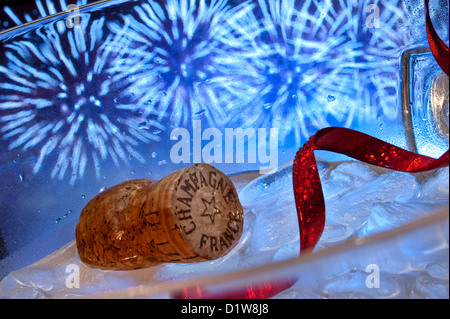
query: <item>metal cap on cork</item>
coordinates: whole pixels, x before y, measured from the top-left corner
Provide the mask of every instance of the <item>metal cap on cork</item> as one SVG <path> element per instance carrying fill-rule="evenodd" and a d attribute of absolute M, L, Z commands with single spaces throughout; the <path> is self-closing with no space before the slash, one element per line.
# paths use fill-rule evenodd
<path fill-rule="evenodd" d="M 241 237 L 243 228 L 243 209 L 234 186 L 230 179 L 224 174 L 208 164 L 198 164 L 169 175 L 160 181 L 142 180 L 131 181 L 116 186 L 98 195 L 83 209 L 76 230 L 76 238 L 79 255 L 84 263 L 94 268 L 113 270 L 129 270 L 150 267 L 163 262 L 186 263 L 214 260 L 223 256 L 235 246 Z"/>

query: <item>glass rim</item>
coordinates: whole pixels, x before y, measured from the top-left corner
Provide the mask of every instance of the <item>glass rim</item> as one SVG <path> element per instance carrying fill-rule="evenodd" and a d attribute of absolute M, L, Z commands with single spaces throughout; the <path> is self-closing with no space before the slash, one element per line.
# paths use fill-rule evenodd
<path fill-rule="evenodd" d="M 354 249 L 363 249 L 372 245 L 377 245 L 400 239 L 404 236 L 431 227 L 436 227 L 439 225 L 448 225 L 449 215 L 449 207 L 438 210 L 432 214 L 394 229 L 374 234 L 367 237 L 354 239 L 322 250 L 314 253 L 310 252 L 303 253 L 297 257 L 282 261 L 220 274 L 212 275 L 206 275 L 191 279 L 158 282 L 106 293 L 87 295 L 88 298 L 105 298 L 109 299 L 124 298 L 142 298 L 155 296 L 167 294 L 171 297 L 182 291 L 194 289 L 200 287 L 201 289 L 211 287 L 224 287 L 226 291 L 238 290 L 248 284 L 261 283 L 267 281 L 283 281 L 292 276 L 296 268 L 309 263 L 320 263 L 321 260 L 325 260 Z"/>
<path fill-rule="evenodd" d="M 51 19 L 73 13 L 73 10 L 65 10 L 60 12 L 43 17 L 29 22 L 25 22 L 24 24 L 17 26 L 1 31 L 0 32 L 0 39 L 1 41 L 1 37 L 6 36 L 11 33 L 21 30 L 38 23 L 44 22 Z M 106 3 L 115 1 L 117 0 L 101 0 L 88 4 L 80 6 L 79 7 L 80 10 Z"/>

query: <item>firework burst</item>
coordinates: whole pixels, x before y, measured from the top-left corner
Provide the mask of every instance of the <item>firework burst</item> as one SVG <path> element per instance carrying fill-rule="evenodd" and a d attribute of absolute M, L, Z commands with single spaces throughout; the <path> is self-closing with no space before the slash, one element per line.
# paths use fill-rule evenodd
<path fill-rule="evenodd" d="M 69 173 L 71 185 L 84 176 L 89 163 L 93 164 L 97 177 L 100 177 L 100 164 L 109 158 L 118 166 L 121 162 L 128 163 L 132 157 L 144 163 L 146 159 L 136 150 L 139 143 L 148 143 L 159 138 L 151 132 L 151 127 L 161 130 L 162 126 L 155 122 L 146 122 L 145 130 L 142 128 L 143 118 L 124 82 L 125 73 L 108 71 L 108 64 L 117 55 L 109 50 L 124 38 L 119 35 L 104 36 L 105 18 L 94 20 L 84 15 L 79 26 L 71 29 L 66 29 L 64 21 L 48 24 L 36 30 L 33 37 L 26 40 L 18 40 L 6 45 L 7 66 L 0 66 L 0 133 L 3 139 L 9 143 L 9 150 L 17 149 L 36 152 L 36 160 L 33 170 L 36 174 L 46 165 L 53 164 L 51 174 L 52 178 L 57 177 L 62 180 Z M 56 156 L 56 163 L 47 160 Z"/>
<path fill-rule="evenodd" d="M 359 122 L 363 120 L 372 120 L 376 117 L 382 117 L 388 119 L 396 118 L 400 109 L 398 105 L 399 72 L 398 68 L 401 52 L 406 48 L 419 41 L 412 39 L 410 32 L 405 26 L 408 19 L 406 13 L 410 11 L 404 8 L 404 2 L 400 0 L 392 1 L 373 1 L 367 0 L 362 2 L 346 1 L 333 13 L 332 17 L 345 16 L 341 23 L 346 25 L 345 29 L 349 38 L 352 42 L 361 44 L 362 54 L 358 59 L 359 67 L 354 70 L 354 76 L 364 90 L 358 90 L 355 99 L 361 105 L 355 118 Z"/>
<path fill-rule="evenodd" d="M 158 110 L 159 119 L 169 117 L 173 126 L 188 125 L 191 121 L 192 117 L 199 114 L 205 116 L 209 123 L 220 124 L 232 107 L 236 104 L 243 105 L 249 102 L 249 98 L 241 84 L 244 75 L 241 71 L 241 63 L 228 48 L 227 41 L 233 41 L 230 26 L 225 23 L 242 5 L 229 9 L 226 0 L 188 0 L 169 0 L 163 5 L 155 1 L 149 0 L 138 6 L 131 15 L 124 16 L 124 25 L 112 24 L 111 29 L 115 32 L 123 32 L 124 27 L 130 40 L 127 48 L 120 48 L 125 60 L 119 65 L 128 65 L 133 80 L 134 92 L 143 103 Z"/>
<path fill-rule="evenodd" d="M 136 8 L 134 14 L 123 17 L 130 41 L 126 49 L 121 48 L 130 70 L 134 70 L 135 92 L 143 102 L 158 110 L 159 118 L 170 117 L 172 125 L 187 125 L 194 114 L 204 114 L 210 123 L 236 126 L 279 127 L 282 140 L 292 132 L 297 143 L 313 134 L 316 130 L 330 125 L 351 126 L 373 120 L 378 116 L 393 119 L 397 114 L 396 102 L 398 81 L 396 66 L 399 50 L 405 43 L 403 34 L 390 35 L 404 17 L 396 3 L 388 4 L 352 1 L 282 0 L 259 0 L 230 5 L 225 0 L 209 1 L 168 0 L 164 5 L 149 0 Z M 379 21 L 383 28 L 373 30 L 367 22 L 369 3 L 380 9 Z M 115 24 L 112 29 L 118 31 L 123 27 Z"/>
<path fill-rule="evenodd" d="M 292 132 L 298 144 L 301 139 L 310 137 L 317 129 L 329 126 L 336 125 L 349 127 L 373 120 L 378 116 L 392 119 L 397 115 L 396 100 L 398 83 L 396 65 L 400 51 L 404 44 L 404 34 L 389 35 L 404 17 L 395 4 L 376 4 L 380 10 L 379 21 L 383 28 L 373 30 L 367 22 L 369 1 L 336 1 L 257 0 L 252 8 L 248 7 L 245 13 L 226 20 L 237 36 L 236 44 L 240 47 L 241 60 L 245 59 L 248 63 L 242 65 L 253 75 L 249 79 L 254 91 L 249 90 L 248 94 L 256 92 L 251 98 L 252 104 L 229 116 L 231 125 L 275 127 L 279 127 L 282 140 Z"/>
<path fill-rule="evenodd" d="M 240 51 L 248 60 L 247 67 L 252 69 L 254 76 L 251 82 L 257 93 L 253 97 L 252 106 L 241 111 L 240 125 L 279 127 L 282 140 L 293 131 L 297 143 L 304 137 L 308 137 L 317 129 L 329 126 L 337 121 L 348 125 L 349 117 L 352 110 L 346 97 L 354 96 L 356 90 L 352 77 L 352 70 L 359 68 L 357 61 L 362 54 L 360 43 L 350 41 L 340 28 L 332 29 L 339 21 L 335 21 L 331 27 L 326 23 L 333 6 L 332 2 L 300 1 L 291 0 L 279 1 L 259 0 L 253 10 L 247 10 L 246 14 L 229 22 L 237 32 L 240 41 L 245 49 Z M 333 103 L 339 99 L 341 103 Z"/>

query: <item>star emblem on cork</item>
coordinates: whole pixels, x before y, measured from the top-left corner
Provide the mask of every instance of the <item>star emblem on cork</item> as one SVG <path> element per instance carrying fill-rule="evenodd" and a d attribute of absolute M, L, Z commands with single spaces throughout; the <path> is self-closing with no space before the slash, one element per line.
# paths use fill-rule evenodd
<path fill-rule="evenodd" d="M 215 216 L 221 214 L 221 210 L 216 207 L 215 198 L 214 196 L 211 200 L 212 201 L 207 201 L 206 199 L 202 198 L 202 201 L 205 207 L 205 208 L 202 214 L 200 215 L 203 217 L 210 217 L 212 224 L 215 224 Z"/>

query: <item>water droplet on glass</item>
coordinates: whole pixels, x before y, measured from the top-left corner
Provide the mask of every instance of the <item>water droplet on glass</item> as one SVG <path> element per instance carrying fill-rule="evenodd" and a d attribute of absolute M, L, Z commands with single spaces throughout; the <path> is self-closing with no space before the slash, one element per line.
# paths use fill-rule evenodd
<path fill-rule="evenodd" d="M 206 109 L 204 109 L 200 111 L 196 113 L 195 112 L 195 116 L 199 116 L 203 115 L 206 111 Z"/>
<path fill-rule="evenodd" d="M 80 198 L 85 199 L 86 196 L 84 194 L 80 196 L 82 197 Z"/>
<path fill-rule="evenodd" d="M 139 129 L 144 130 L 149 129 L 148 124 L 145 120 L 144 122 L 141 122 L 138 126 Z"/>
<path fill-rule="evenodd" d="M 328 97 L 328 102 L 332 102 L 336 101 L 336 97 L 332 95 L 328 95 L 327 99 Z"/>
<path fill-rule="evenodd" d="M 167 161 L 165 160 L 160 161 L 158 162 L 158 166 L 161 166 L 167 163 Z"/>

